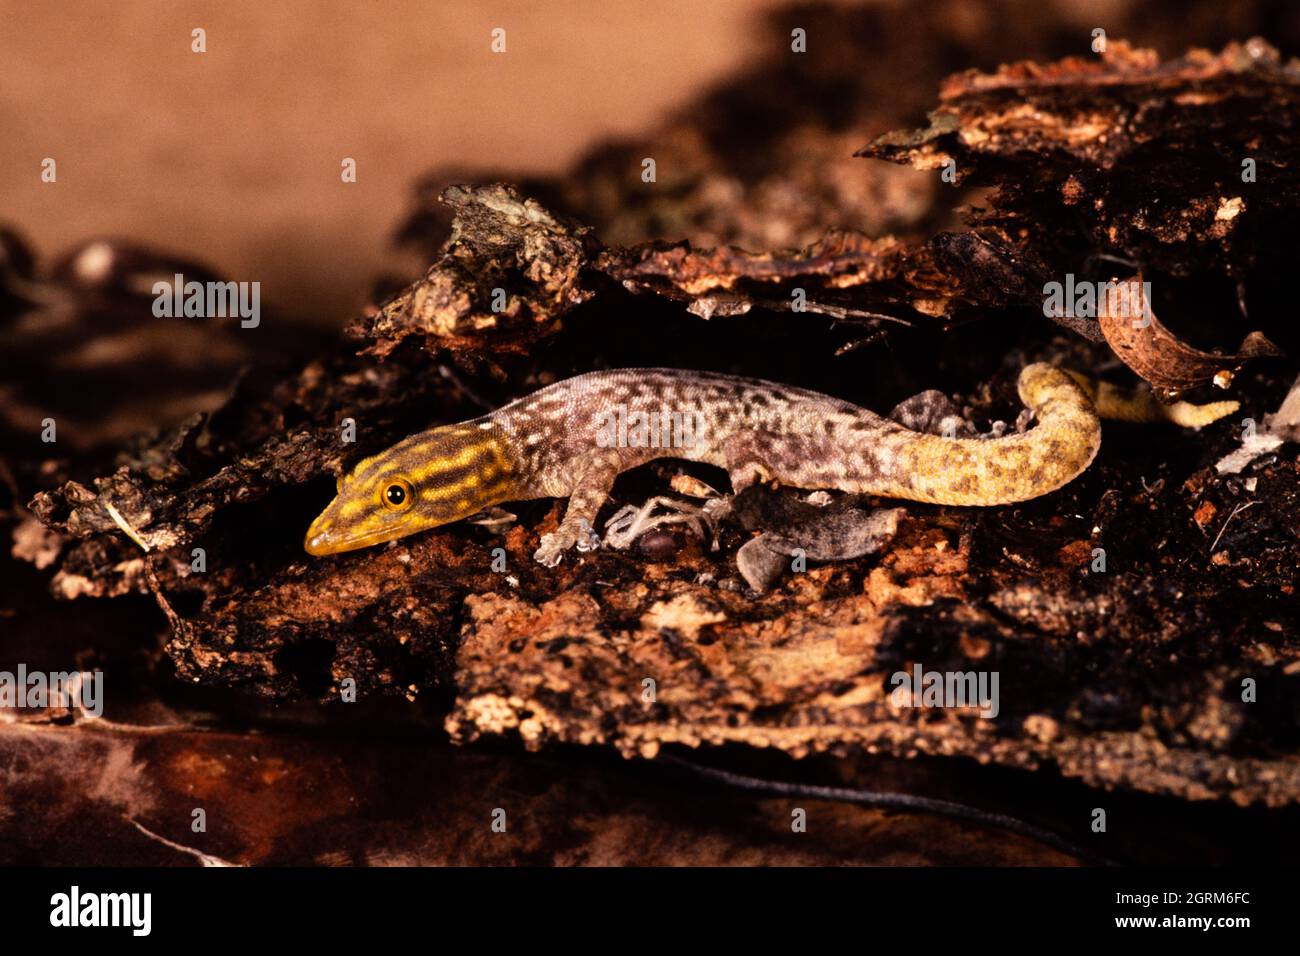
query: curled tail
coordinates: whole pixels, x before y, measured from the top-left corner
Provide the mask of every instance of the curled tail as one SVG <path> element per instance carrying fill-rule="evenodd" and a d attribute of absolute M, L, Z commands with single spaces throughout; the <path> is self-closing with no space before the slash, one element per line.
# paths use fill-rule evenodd
<path fill-rule="evenodd" d="M 994 506 L 1033 499 L 1060 488 L 1082 473 L 1092 462 L 1100 447 L 1101 423 L 1090 396 L 1065 372 L 1041 362 L 1027 366 L 1017 379 L 1020 399 L 1034 413 L 1037 424 L 1026 432 L 992 439 L 955 439 L 914 432 L 898 426 L 889 430 L 880 442 L 875 475 L 859 489 L 865 492 L 937 504 L 968 506 Z"/>

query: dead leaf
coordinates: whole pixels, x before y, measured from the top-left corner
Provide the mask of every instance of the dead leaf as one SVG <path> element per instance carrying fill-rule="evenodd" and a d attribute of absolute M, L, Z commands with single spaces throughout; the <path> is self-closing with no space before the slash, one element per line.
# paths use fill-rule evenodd
<path fill-rule="evenodd" d="M 1142 278 L 1141 274 L 1122 281 L 1114 280 L 1097 296 L 1098 320 L 1107 342 L 1120 360 L 1168 398 L 1210 381 L 1224 389 L 1246 361 L 1256 357 L 1281 355 L 1280 350 L 1259 331 L 1248 334 L 1235 354 L 1226 356 L 1202 351 L 1187 344 L 1176 336 L 1156 318 L 1150 306 Z"/>

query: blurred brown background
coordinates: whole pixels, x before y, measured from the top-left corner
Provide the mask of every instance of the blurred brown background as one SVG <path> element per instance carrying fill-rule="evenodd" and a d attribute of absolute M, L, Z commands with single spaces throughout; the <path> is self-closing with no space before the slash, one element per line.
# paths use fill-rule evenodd
<path fill-rule="evenodd" d="M 75 243 L 98 237 L 127 238 L 207 265 L 234 280 L 262 282 L 263 303 L 284 319 L 337 324 L 361 310 L 376 275 L 388 264 L 405 275 L 422 262 L 394 260 L 390 237 L 410 207 L 410 189 L 418 177 L 436 168 L 501 170 L 517 177 L 555 175 L 607 137 L 651 133 L 670 112 L 759 59 L 781 36 L 764 27 L 768 12 L 790 7 L 772 0 L 665 0 L 652 4 L 583 0 L 531 3 L 494 0 L 287 0 L 270 5 L 259 0 L 81 0 L 51 6 L 0 0 L 0 222 L 18 228 L 46 262 Z M 1131 0 L 1042 0 L 1035 15 L 1082 31 L 1132 14 Z M 997 5 L 939 0 L 951 35 L 985 34 Z M 1029 54 L 1012 39 L 1021 25 L 1007 23 L 1008 49 L 987 51 L 985 67 Z M 1234 5 L 1226 3 L 1213 33 L 1234 34 Z M 358 182 L 347 186 L 339 180 L 344 156 L 358 161 Z M 58 183 L 40 182 L 41 161 L 48 156 L 58 163 Z M 507 53 L 491 53 L 491 30 L 506 29 Z M 191 52 L 191 30 L 207 31 L 207 53 Z M 908 0 L 868 0 L 863 5 L 906 6 Z M 861 130 L 861 142 L 885 130 Z M 936 49 L 936 66 L 951 51 Z"/>
<path fill-rule="evenodd" d="M 667 0 L 653 4 L 576 0 L 540 4 L 494 0 L 329 0 L 267 4 L 260 0 L 71 2 L 50 6 L 4 0 L 0 13 L 0 220 L 18 228 L 45 259 L 93 236 L 126 237 L 206 263 L 235 280 L 262 281 L 264 302 L 285 317 L 338 323 L 361 309 L 418 175 L 439 166 L 494 167 L 535 175 L 557 173 L 599 139 L 646 129 L 695 91 L 734 70 L 753 54 L 759 12 L 775 5 L 766 0 Z M 346 186 L 339 178 L 344 156 L 358 160 L 358 182 Z M 58 183 L 40 182 L 41 161 L 48 156 L 57 160 Z M 207 30 L 207 53 L 191 53 L 191 30 Z M 507 30 L 504 56 L 489 50 L 494 27 Z"/>

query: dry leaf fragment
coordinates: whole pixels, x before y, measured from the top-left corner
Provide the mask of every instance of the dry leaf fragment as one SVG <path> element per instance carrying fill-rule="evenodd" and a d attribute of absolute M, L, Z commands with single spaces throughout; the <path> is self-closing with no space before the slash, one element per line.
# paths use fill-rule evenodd
<path fill-rule="evenodd" d="M 1097 298 L 1098 321 L 1106 340 L 1120 360 L 1167 397 L 1212 381 L 1217 387 L 1226 388 L 1242 365 L 1251 358 L 1281 355 L 1280 350 L 1259 331 L 1248 333 L 1235 354 L 1227 356 L 1198 350 L 1181 340 L 1159 321 L 1151 310 L 1141 274 L 1122 281 L 1113 280 Z"/>

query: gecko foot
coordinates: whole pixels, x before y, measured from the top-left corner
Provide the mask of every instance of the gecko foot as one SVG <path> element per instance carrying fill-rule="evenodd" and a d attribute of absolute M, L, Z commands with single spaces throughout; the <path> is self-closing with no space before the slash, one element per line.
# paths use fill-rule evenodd
<path fill-rule="evenodd" d="M 548 567 L 553 567 L 559 564 L 564 554 L 576 542 L 571 534 L 566 535 L 562 532 L 553 532 L 542 536 L 539 548 L 535 551 L 533 556 L 536 561 Z"/>
<path fill-rule="evenodd" d="M 602 543 L 601 537 L 592 529 L 591 529 L 584 520 L 581 530 L 576 535 L 575 545 L 578 551 L 583 552 L 587 552 L 596 550 L 600 548 Z"/>
<path fill-rule="evenodd" d="M 562 560 L 565 552 L 574 547 L 579 551 L 587 552 L 599 549 L 602 539 L 583 521 L 582 527 L 575 529 L 562 526 L 555 532 L 545 534 L 541 537 L 540 546 L 534 553 L 534 559 L 547 567 L 555 567 Z"/>

